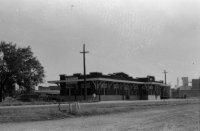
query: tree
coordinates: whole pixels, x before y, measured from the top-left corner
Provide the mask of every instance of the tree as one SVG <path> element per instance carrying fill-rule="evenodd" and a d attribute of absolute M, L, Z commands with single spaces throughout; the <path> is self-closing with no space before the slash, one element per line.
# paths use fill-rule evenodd
<path fill-rule="evenodd" d="M 0 103 L 2 100 L 3 96 L 8 95 L 12 95 L 14 90 L 13 85 L 15 83 L 17 83 L 20 87 L 24 87 L 26 90 L 26 92 L 30 92 L 33 88 L 35 86 L 42 82 L 45 75 L 44 74 L 44 69 L 43 67 L 37 58 L 33 56 L 33 53 L 30 46 L 22 48 L 21 47 L 17 47 L 16 44 L 11 43 L 1 42 L 0 45 L 0 50 L 2 50 L 4 54 L 4 56 L 3 60 L 0 65 Z"/>

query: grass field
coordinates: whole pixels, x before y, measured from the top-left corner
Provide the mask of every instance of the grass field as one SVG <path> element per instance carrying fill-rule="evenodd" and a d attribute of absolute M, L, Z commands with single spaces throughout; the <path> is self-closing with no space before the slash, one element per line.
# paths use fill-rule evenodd
<path fill-rule="evenodd" d="M 177 100 L 169 101 L 171 100 L 161 101 L 129 101 L 109 102 L 104 102 L 88 103 L 84 103 L 80 104 L 80 108 L 79 110 L 75 109 L 75 107 L 73 103 L 71 107 L 72 111 L 70 113 L 69 110 L 70 109 L 68 104 L 61 104 L 61 106 L 60 111 L 57 104 L 51 105 L 31 106 L 18 106 L 0 107 L 0 123 L 16 122 L 33 121 L 49 120 L 56 119 L 60 119 L 72 117 L 86 116 L 93 115 L 107 114 L 114 113 L 125 112 L 137 110 L 141 110 L 151 108 L 156 108 L 159 106 L 174 106 L 179 105 L 190 104 L 194 103 L 199 104 L 199 100 L 197 99 L 191 99 L 187 100 Z"/>

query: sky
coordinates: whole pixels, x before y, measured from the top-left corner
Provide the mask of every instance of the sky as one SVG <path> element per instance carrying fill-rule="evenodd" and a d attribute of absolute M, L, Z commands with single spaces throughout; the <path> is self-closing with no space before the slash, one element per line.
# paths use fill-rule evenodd
<path fill-rule="evenodd" d="M 31 0 L 0 0 L 0 41 L 12 42 L 21 47 L 31 46 L 34 56 L 36 56 L 44 67 L 46 77 L 44 85 L 47 81 L 59 79 L 59 74 L 65 74 L 70 75 L 83 72 L 83 57 L 80 53 L 85 42 L 86 48 L 89 52 L 86 56 L 87 73 L 92 72 L 102 72 L 105 74 L 116 72 L 124 72 L 134 77 L 144 77 L 148 75 L 156 76 L 156 80 L 164 80 L 163 70 L 167 70 L 167 82 L 173 86 L 176 84 L 177 77 L 181 78 L 187 76 L 191 79 L 200 77 L 200 0 L 120 0 Z"/>

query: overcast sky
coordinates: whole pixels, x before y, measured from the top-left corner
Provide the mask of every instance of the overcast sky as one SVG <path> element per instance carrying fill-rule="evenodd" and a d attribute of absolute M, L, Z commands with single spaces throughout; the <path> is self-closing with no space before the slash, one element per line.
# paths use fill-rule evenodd
<path fill-rule="evenodd" d="M 30 45 L 33 51 L 44 67 L 46 74 L 46 81 L 59 79 L 59 74 L 66 74 L 70 75 L 76 73 L 83 72 L 82 54 L 78 53 L 82 50 L 83 43 L 85 43 L 87 48 L 90 52 L 86 57 L 87 73 L 96 71 L 105 73 L 124 72 L 134 77 L 143 77 L 149 75 L 154 75 L 157 80 L 164 80 L 164 74 L 162 73 L 165 68 L 168 72 L 167 77 L 167 82 L 175 86 L 177 77 L 187 76 L 191 79 L 200 77 L 200 0 L 0 0 L 0 41 L 13 42 L 22 47 Z"/>

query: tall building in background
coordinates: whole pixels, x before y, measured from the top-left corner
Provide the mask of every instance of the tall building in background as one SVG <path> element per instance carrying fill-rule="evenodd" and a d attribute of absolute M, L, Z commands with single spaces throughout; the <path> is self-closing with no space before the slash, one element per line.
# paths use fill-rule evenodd
<path fill-rule="evenodd" d="M 200 90 L 200 79 L 192 79 L 192 90 Z"/>
<path fill-rule="evenodd" d="M 188 82 L 189 84 L 188 77 L 182 77 L 183 85 L 184 87 L 188 87 Z"/>
<path fill-rule="evenodd" d="M 177 77 L 177 87 L 179 87 L 179 77 Z"/>
<path fill-rule="evenodd" d="M 189 86 L 189 78 L 187 77 L 182 77 L 182 85 L 180 86 L 178 86 L 179 84 L 179 78 L 177 78 L 177 84 L 177 88 L 181 90 L 191 90 L 191 86 Z"/>

